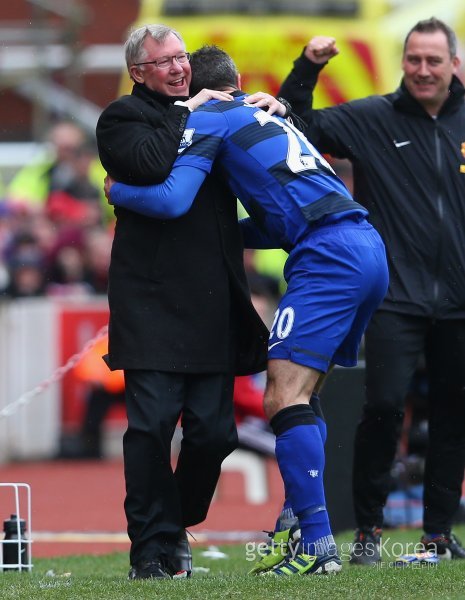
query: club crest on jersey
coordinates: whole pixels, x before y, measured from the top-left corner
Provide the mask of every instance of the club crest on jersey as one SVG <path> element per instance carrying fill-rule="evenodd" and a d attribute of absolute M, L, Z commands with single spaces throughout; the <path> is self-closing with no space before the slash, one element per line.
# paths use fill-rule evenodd
<path fill-rule="evenodd" d="M 185 129 L 183 136 L 180 142 L 178 150 L 178 154 L 180 154 L 192 144 L 192 141 L 195 130 L 195 128 L 188 128 L 190 129 Z"/>

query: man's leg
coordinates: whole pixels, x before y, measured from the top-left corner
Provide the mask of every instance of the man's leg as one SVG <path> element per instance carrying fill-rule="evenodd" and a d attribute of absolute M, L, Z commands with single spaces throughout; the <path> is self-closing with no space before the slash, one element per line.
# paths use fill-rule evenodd
<path fill-rule="evenodd" d="M 233 397 L 234 377 L 230 374 L 190 375 L 182 417 L 183 437 L 175 474 L 181 499 L 184 528 L 195 525 L 205 520 L 221 471 L 221 463 L 238 446 L 238 440 L 234 416 Z"/>
<path fill-rule="evenodd" d="M 314 412 L 308 400 L 320 375 L 320 371 L 283 360 L 270 360 L 268 368 L 268 377 L 264 400 L 265 410 L 276 436 L 276 455 L 288 499 L 294 513 L 298 517 L 301 531 L 301 540 L 297 553 L 302 556 L 316 556 L 318 565 L 324 570 L 340 570 L 340 562 L 336 555 L 336 546 L 331 532 L 325 499 L 323 478 L 324 470 L 324 446 Z M 308 561 L 308 570 L 312 573 L 313 565 Z"/>
<path fill-rule="evenodd" d="M 429 387 L 429 442 L 425 465 L 424 486 L 424 529 L 429 538 L 438 539 L 437 551 L 451 558 L 465 558 L 465 550 L 455 543 L 450 537 L 453 518 L 459 507 L 465 464 L 465 320 L 446 320 L 433 323 L 426 343 L 426 365 Z"/>
<path fill-rule="evenodd" d="M 404 415 L 404 401 L 423 348 L 428 320 L 415 317 L 382 311 L 377 311 L 373 317 L 366 331 L 365 339 L 366 375 L 366 398 L 361 420 L 356 431 L 354 447 L 353 472 L 353 495 L 356 520 L 358 529 L 356 542 L 357 548 L 354 547 L 353 562 L 366 564 L 362 545 L 369 535 L 383 525 L 383 509 L 391 484 L 390 472 L 396 452 Z M 376 552 L 367 558 L 377 559 Z M 377 533 L 373 542 L 377 540 Z"/>
<path fill-rule="evenodd" d="M 184 400 L 185 388 L 184 376 L 177 374 L 138 370 L 127 370 L 125 374 L 126 400 L 128 420 L 128 427 L 123 439 L 124 461 L 126 488 L 125 510 L 128 523 L 128 533 L 131 540 L 130 562 L 133 566 L 145 561 L 159 559 L 163 562 L 182 531 L 182 515 L 178 489 L 171 465 L 171 442 Z"/>

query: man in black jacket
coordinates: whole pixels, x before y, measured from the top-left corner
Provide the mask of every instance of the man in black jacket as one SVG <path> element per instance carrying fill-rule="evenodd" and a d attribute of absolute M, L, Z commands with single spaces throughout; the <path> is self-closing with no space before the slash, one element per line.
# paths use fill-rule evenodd
<path fill-rule="evenodd" d="M 279 91 L 308 124 L 307 134 L 319 150 L 352 161 L 354 178 L 354 197 L 369 209 L 372 222 L 383 236 L 387 248 L 390 271 L 390 287 L 384 302 L 373 318 L 366 332 L 366 402 L 356 434 L 353 473 L 354 506 L 358 528 L 351 559 L 356 564 L 372 564 L 380 558 L 379 548 L 384 506 L 390 486 L 390 471 L 395 455 L 404 413 L 405 398 L 420 356 L 424 353 L 429 386 L 429 441 L 424 478 L 424 545 L 444 558 L 465 558 L 465 551 L 450 530 L 460 501 L 465 462 L 465 248 L 462 238 L 465 225 L 465 119 L 464 88 L 456 75 L 459 65 L 454 32 L 441 21 L 432 18 L 416 24 L 406 37 L 402 61 L 404 75 L 399 90 L 384 96 L 374 96 L 320 110 L 312 110 L 311 99 L 319 72 L 327 61 L 338 53 L 334 38 L 318 37 L 311 40 Z"/>
<path fill-rule="evenodd" d="M 123 209 L 114 210 L 117 217 L 109 275 L 109 296 L 110 314 L 108 363 L 111 369 L 124 369 L 128 427 L 123 440 L 126 489 L 125 507 L 130 541 L 130 579 L 189 575 L 191 569 L 185 528 L 204 521 L 218 480 L 222 460 L 238 446 L 232 400 L 234 375 L 258 372 L 265 369 L 268 331 L 251 304 L 243 264 L 242 246 L 234 198 L 220 178 L 212 174 L 202 187 L 190 212 L 176 221 L 154 220 Z M 192 99 L 187 98 L 191 72 L 184 44 L 178 33 L 163 25 L 152 25 L 132 31 L 125 45 L 127 66 L 134 85 L 131 96 L 123 96 L 105 108 L 96 127 L 100 161 L 111 176 L 124 183 L 145 184 L 163 181 L 171 171 L 190 110 L 212 97 L 227 99 L 230 95 L 204 90 Z M 174 474 L 170 464 L 171 440 L 180 415 L 184 438 Z"/>

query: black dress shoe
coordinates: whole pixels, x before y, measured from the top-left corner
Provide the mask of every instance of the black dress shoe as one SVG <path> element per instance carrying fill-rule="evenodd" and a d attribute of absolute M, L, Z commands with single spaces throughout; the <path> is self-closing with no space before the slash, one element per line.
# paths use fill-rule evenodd
<path fill-rule="evenodd" d="M 190 577 L 192 573 L 192 552 L 185 532 L 183 532 L 175 546 L 172 555 L 169 557 L 168 562 L 169 568 L 174 578 Z"/>
<path fill-rule="evenodd" d="M 128 574 L 128 579 L 132 580 L 141 579 L 151 579 L 149 578 L 167 579 L 171 578 L 168 573 L 162 565 L 161 561 L 157 559 L 141 561 L 132 566 Z"/>

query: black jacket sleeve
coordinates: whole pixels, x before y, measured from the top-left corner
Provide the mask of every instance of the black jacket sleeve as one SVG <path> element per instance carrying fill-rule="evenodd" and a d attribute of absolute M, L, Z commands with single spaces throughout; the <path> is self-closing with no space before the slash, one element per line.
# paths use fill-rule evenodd
<path fill-rule="evenodd" d="M 122 97 L 110 104 L 102 113 L 97 123 L 96 134 L 100 159 L 104 168 L 114 179 L 129 184 L 147 185 L 163 181 L 169 174 L 178 152 L 179 145 L 183 135 L 189 113 L 188 108 L 171 104 L 166 107 L 151 105 L 132 95 Z"/>
<path fill-rule="evenodd" d="M 372 115 L 378 105 L 369 98 L 348 102 L 322 109 L 313 109 L 313 94 L 320 72 L 327 62 L 321 65 L 308 60 L 303 53 L 300 57 L 295 60 L 293 69 L 283 83 L 278 94 L 283 97 L 292 105 L 293 111 L 302 118 L 306 125 L 304 132 L 308 139 L 317 147 L 320 152 L 328 153 L 335 157 L 355 160 L 362 158 L 366 150 L 367 133 Z"/>
<path fill-rule="evenodd" d="M 293 111 L 308 123 L 311 119 L 312 114 L 313 96 L 313 92 L 316 85 L 319 73 L 327 63 L 321 65 L 313 63 L 305 57 L 303 51 L 301 56 L 295 60 L 293 68 L 281 86 L 278 95 L 283 97 L 291 104 Z"/>

